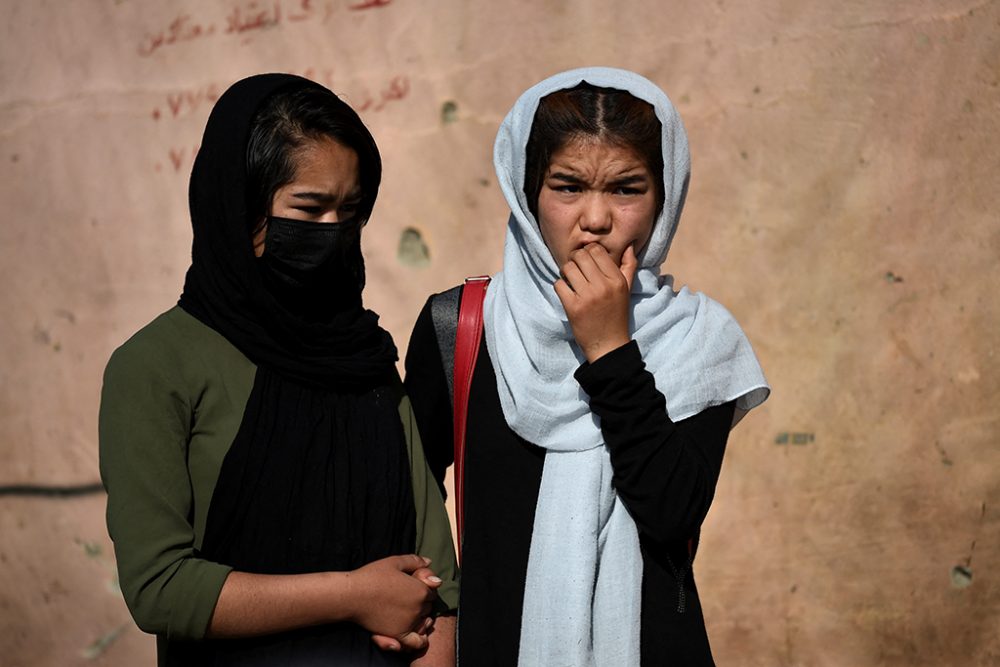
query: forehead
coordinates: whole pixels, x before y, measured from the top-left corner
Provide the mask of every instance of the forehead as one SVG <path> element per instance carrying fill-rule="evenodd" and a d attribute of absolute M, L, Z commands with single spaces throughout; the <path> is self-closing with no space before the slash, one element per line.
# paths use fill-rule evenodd
<path fill-rule="evenodd" d="M 357 184 L 359 159 L 355 150 L 339 142 L 329 138 L 322 138 L 308 140 L 295 150 L 292 156 L 295 169 L 294 181 L 308 181 L 329 186 L 340 183 L 342 187 L 353 188 Z"/>
<path fill-rule="evenodd" d="M 552 155 L 549 166 L 549 172 L 558 169 L 570 169 L 584 171 L 600 170 L 621 173 L 637 170 L 649 173 L 645 164 L 636 150 L 629 146 L 603 138 L 591 136 L 579 136 L 570 139 Z"/>

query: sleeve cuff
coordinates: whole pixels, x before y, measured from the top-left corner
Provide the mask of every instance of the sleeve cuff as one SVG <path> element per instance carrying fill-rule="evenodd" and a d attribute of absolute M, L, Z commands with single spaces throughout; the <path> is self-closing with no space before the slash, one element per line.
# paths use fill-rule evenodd
<path fill-rule="evenodd" d="M 201 639 L 205 636 L 225 581 L 233 568 L 226 565 L 203 560 L 195 560 L 182 565 L 190 569 L 185 584 L 187 598 L 183 604 L 174 604 L 167 633 L 168 637 L 182 639 Z"/>
<path fill-rule="evenodd" d="M 637 342 L 633 340 L 604 355 L 592 363 L 584 362 L 575 372 L 574 377 L 586 392 L 592 396 L 610 383 L 619 378 L 626 377 L 642 372 L 645 368 Z"/>
<path fill-rule="evenodd" d="M 435 601 L 433 610 L 436 615 L 450 614 L 458 610 L 459 602 L 459 580 L 450 580 L 443 583 L 437 590 L 437 600 Z"/>

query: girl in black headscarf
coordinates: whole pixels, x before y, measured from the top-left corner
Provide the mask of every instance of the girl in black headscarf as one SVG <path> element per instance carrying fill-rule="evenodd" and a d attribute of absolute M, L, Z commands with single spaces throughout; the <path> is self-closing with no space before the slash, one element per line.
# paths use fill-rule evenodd
<path fill-rule="evenodd" d="M 114 353 L 105 374 L 100 421 L 101 471 L 108 494 L 108 526 L 115 545 L 122 590 L 138 626 L 157 635 L 160 665 L 405 665 L 431 647 L 418 664 L 453 664 L 453 625 L 445 618 L 434 627 L 433 613 L 455 608 L 457 583 L 450 532 L 437 482 L 429 471 L 395 367 L 397 353 L 390 336 L 361 302 L 365 274 L 359 238 L 375 202 L 382 170 L 377 146 L 356 113 L 327 89 L 299 77 L 269 73 L 233 84 L 213 108 L 192 174 L 189 197 L 194 232 L 193 257 L 179 305 L 155 319 Z"/>

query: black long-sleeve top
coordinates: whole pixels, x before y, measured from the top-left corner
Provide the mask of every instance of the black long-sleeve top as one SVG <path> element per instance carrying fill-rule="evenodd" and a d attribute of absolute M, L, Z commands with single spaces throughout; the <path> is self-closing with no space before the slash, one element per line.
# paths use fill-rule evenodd
<path fill-rule="evenodd" d="M 642 665 L 714 666 L 692 571 L 699 530 L 711 504 L 735 407 L 733 402 L 711 408 L 677 423 L 669 419 L 664 396 L 658 391 L 634 341 L 578 369 L 574 377 L 590 398 L 591 409 L 599 416 L 604 439 L 610 451 L 615 489 L 638 526 L 643 563 L 641 649 Z M 494 371 L 484 339 L 474 370 L 469 400 L 465 461 L 465 514 L 459 618 L 459 658 L 465 665 L 511 667 L 517 664 L 524 587 L 532 529 L 545 452 L 511 431 L 502 414 Z M 453 459 L 452 406 L 428 300 L 413 330 L 406 358 L 406 388 L 412 402 L 430 466 L 440 481 Z"/>

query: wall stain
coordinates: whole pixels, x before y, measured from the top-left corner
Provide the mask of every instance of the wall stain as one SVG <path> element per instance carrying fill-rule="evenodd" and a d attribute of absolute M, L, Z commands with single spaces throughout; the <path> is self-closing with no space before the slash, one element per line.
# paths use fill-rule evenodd
<path fill-rule="evenodd" d="M 934 445 L 938 452 L 940 456 L 940 462 L 944 465 L 949 467 L 953 465 L 953 462 L 948 455 L 945 449 L 941 445 L 939 441 L 935 441 Z"/>
<path fill-rule="evenodd" d="M 32 338 L 37 344 L 48 345 L 51 343 L 51 336 L 48 330 L 45 329 L 36 323 L 32 331 Z"/>
<path fill-rule="evenodd" d="M 422 236 L 421 232 L 412 226 L 404 229 L 400 237 L 397 252 L 397 259 L 404 265 L 416 268 L 421 268 L 431 265 L 429 249 Z"/>
<path fill-rule="evenodd" d="M 923 368 L 923 364 L 908 342 L 895 331 L 890 331 L 890 337 L 903 357 L 912 362 L 916 367 L 921 369 Z"/>
<path fill-rule="evenodd" d="M 455 122 L 458 120 L 458 108 L 457 103 L 451 100 L 448 100 L 442 104 L 441 111 L 441 121 L 444 126 Z"/>
<path fill-rule="evenodd" d="M 131 624 L 125 623 L 113 629 L 95 640 L 81 651 L 81 656 L 88 660 L 94 660 L 101 656 L 119 637 L 124 630 Z"/>
<path fill-rule="evenodd" d="M 953 587 L 961 589 L 967 588 L 971 585 L 973 576 L 971 569 L 960 565 L 955 565 L 951 571 L 951 582 Z"/>
<path fill-rule="evenodd" d="M 806 445 L 815 442 L 815 434 L 812 432 L 789 432 L 785 431 L 777 434 L 774 441 L 774 445 Z"/>

